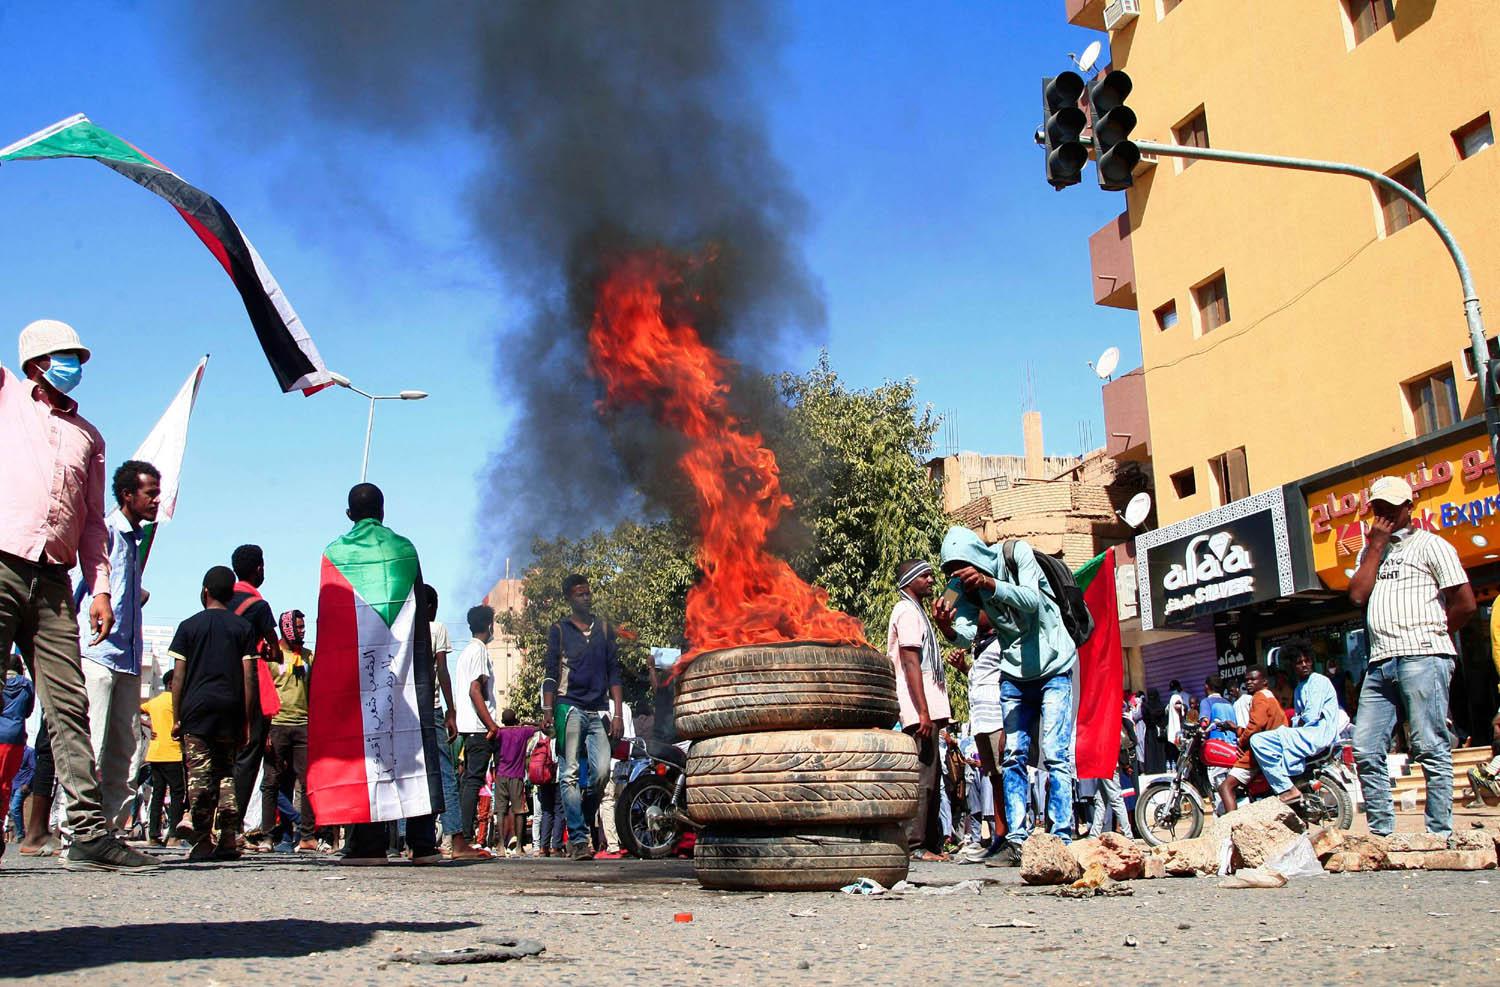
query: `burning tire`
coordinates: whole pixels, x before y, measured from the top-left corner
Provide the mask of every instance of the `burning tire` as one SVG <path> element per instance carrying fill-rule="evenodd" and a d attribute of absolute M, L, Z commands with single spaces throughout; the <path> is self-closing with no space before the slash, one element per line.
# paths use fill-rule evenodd
<path fill-rule="evenodd" d="M 778 730 L 888 728 L 899 719 L 894 670 L 888 657 L 868 647 L 791 643 L 730 648 L 698 655 L 683 672 L 677 688 L 676 727 L 683 738 L 700 739 L 755 732 Z"/>
<path fill-rule="evenodd" d="M 897 827 L 870 828 L 852 827 L 801 827 L 793 829 L 711 829 L 700 835 L 694 850 L 695 869 L 699 882 L 707 889 L 738 890 L 803 891 L 835 890 L 866 876 L 888 887 L 906 878 L 909 864 L 903 832 Z"/>
<path fill-rule="evenodd" d="M 907 735 L 890 730 L 801 730 L 734 735 L 702 741 L 691 747 L 687 771 L 687 812 L 699 824 L 795 825 L 872 824 L 904 821 L 916 813 L 918 769 L 916 743 Z"/>

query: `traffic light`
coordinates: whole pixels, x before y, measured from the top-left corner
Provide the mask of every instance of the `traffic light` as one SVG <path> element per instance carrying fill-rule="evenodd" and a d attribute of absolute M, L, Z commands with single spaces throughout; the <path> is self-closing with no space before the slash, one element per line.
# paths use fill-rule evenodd
<path fill-rule="evenodd" d="M 1079 105 L 1084 89 L 1084 80 L 1077 73 L 1066 71 L 1057 76 L 1043 80 L 1045 121 L 1040 134 L 1046 153 L 1046 180 L 1057 190 L 1079 183 L 1082 171 L 1088 159 L 1088 151 L 1080 139 L 1088 119 Z"/>
<path fill-rule="evenodd" d="M 1133 172 L 1141 157 L 1139 148 L 1129 137 L 1137 122 L 1136 113 L 1124 104 L 1133 87 L 1132 81 L 1124 71 L 1114 70 L 1103 73 L 1087 87 L 1097 173 L 1101 189 L 1113 191 L 1128 189 L 1133 185 Z"/>

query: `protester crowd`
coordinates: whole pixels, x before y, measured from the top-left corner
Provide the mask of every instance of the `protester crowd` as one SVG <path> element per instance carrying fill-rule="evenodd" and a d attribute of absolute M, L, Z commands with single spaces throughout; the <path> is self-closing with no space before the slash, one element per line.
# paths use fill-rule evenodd
<path fill-rule="evenodd" d="M 260 547 L 246 543 L 204 573 L 197 612 L 175 628 L 163 691 L 142 704 L 145 527 L 156 519 L 162 480 L 154 464 L 129 459 L 109 472 L 103 439 L 70 397 L 91 354 L 70 326 L 44 319 L 20 333 L 19 375 L 0 369 L 0 651 L 8 664 L 0 713 L 0 806 L 23 855 L 60 855 L 69 868 L 116 870 L 156 867 L 158 858 L 125 841 L 188 844 L 190 860 L 233 860 L 248 852 L 340 853 L 345 864 L 383 864 L 402 853 L 418 865 L 531 852 L 580 860 L 620 855 L 613 802 L 624 782 L 617 744 L 636 732 L 623 695 L 616 628 L 595 612 L 589 581 L 575 574 L 561 586 L 571 612 L 547 633 L 541 723 L 525 723 L 498 705 L 487 652 L 496 617 L 485 605 L 467 611 L 470 638 L 449 675 L 450 640 L 411 543 L 385 526 L 383 494 L 365 482 L 348 493 L 348 530 L 326 549 L 319 621 L 345 619 L 344 636 L 361 633 L 354 610 L 413 605 L 421 610 L 364 699 L 359 639 L 319 637 L 319 655 L 306 646 L 307 615 L 297 608 L 276 612 L 261 594 L 268 564 Z M 1240 751 L 1240 761 L 1214 781 L 1225 810 L 1259 770 L 1277 796 L 1293 804 L 1302 796 L 1291 780 L 1345 728 L 1348 683 L 1316 672 L 1305 641 L 1283 646 L 1279 672 L 1256 666 L 1237 684 L 1209 677 L 1199 698 L 1174 683 L 1165 701 L 1151 689 L 1121 702 L 1120 759 L 1112 776 L 1080 779 L 1075 757 L 1075 676 L 1085 629 L 1071 610 L 1067 569 L 1020 540 L 993 546 L 956 526 L 943 538 L 940 569 L 921 559 L 900 564 L 886 644 L 897 682 L 901 729 L 912 737 L 920 764 L 918 807 L 907 836 L 912 857 L 1015 866 L 1028 835 L 1044 830 L 1065 840 L 1114 827 L 1132 835 L 1123 795 L 1141 776 L 1174 771 L 1185 725 L 1197 720 Z M 1473 593 L 1450 545 L 1410 524 L 1413 493 L 1403 479 L 1385 476 L 1370 488 L 1374 517 L 1350 594 L 1366 611 L 1372 645 L 1352 732 L 1371 830 L 1385 835 L 1394 827 L 1386 759 L 1400 711 L 1411 755 L 1428 771 L 1427 828 L 1441 834 L 1451 831 L 1451 760 L 1445 724 L 1455 631 L 1476 611 Z M 968 675 L 970 720 L 957 724 L 945 689 L 948 664 Z M 393 713 L 417 720 L 389 736 L 406 748 L 399 758 L 363 725 Z M 350 580 L 366 569 L 385 574 L 366 590 L 396 592 L 395 599 L 356 599 Z M 348 590 L 347 614 L 326 611 L 330 585 Z M 395 710 L 395 688 L 414 688 L 415 708 Z M 28 739 L 24 724 L 39 700 L 43 727 Z"/>

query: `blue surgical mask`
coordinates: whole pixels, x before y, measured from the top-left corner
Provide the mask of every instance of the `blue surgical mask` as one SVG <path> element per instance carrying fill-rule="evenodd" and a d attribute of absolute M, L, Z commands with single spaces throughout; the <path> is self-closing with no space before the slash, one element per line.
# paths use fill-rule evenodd
<path fill-rule="evenodd" d="M 51 386 L 61 393 L 66 395 L 74 389 L 82 379 L 82 366 L 78 355 L 70 353 L 55 353 L 50 355 L 50 366 L 43 372 L 43 376 Z"/>

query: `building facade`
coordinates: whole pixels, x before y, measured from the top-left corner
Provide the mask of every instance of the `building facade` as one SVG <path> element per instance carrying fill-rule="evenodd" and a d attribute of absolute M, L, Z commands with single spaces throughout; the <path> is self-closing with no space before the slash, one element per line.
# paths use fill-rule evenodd
<path fill-rule="evenodd" d="M 1408 203 L 1355 178 L 1161 157 L 1143 162 L 1120 216 L 1089 237 L 1095 302 L 1138 312 L 1144 367 L 1105 388 L 1110 454 L 1152 463 L 1160 527 L 1134 541 L 1143 631 L 1194 630 L 1193 665 L 1174 665 L 1190 690 L 1214 669 L 1233 675 L 1249 661 L 1276 661 L 1278 646 L 1294 634 L 1311 639 L 1320 669 L 1338 661 L 1356 684 L 1366 662 L 1363 617 L 1347 602 L 1347 582 L 1369 521 L 1367 484 L 1383 473 L 1403 474 L 1417 490 L 1417 521 L 1458 548 L 1483 608 L 1461 633 L 1451 709 L 1456 730 L 1484 743 L 1498 693 L 1489 618 L 1500 579 L 1500 509 L 1455 265 L 1438 236 Z M 1500 111 L 1500 16 L 1487 0 L 1139 0 L 1137 17 L 1120 0 L 1063 0 L 1069 22 L 1109 32 L 1112 67 L 1130 73 L 1140 139 L 1350 162 L 1382 172 L 1421 195 L 1446 222 L 1469 259 L 1481 300 L 1500 298 L 1500 173 L 1490 115 Z"/>

